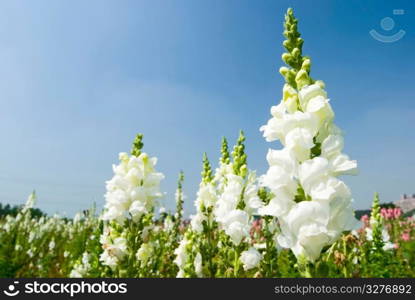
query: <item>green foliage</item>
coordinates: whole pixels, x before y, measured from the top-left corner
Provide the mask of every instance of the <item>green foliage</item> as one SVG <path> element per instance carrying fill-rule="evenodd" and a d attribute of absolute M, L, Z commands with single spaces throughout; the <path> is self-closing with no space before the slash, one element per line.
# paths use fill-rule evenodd
<path fill-rule="evenodd" d="M 0 218 L 8 215 L 13 216 L 15 216 L 21 211 L 22 207 L 23 206 L 16 206 L 18 205 L 12 206 L 9 204 L 3 205 L 1 202 L 0 204 Z M 47 214 L 37 208 L 29 208 L 33 217 L 39 218 L 43 216 L 44 218 L 46 215 Z"/>

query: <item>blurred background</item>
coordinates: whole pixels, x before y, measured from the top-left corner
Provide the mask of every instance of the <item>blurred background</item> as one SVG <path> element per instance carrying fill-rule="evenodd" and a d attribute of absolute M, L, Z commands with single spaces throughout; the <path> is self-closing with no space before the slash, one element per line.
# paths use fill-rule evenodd
<path fill-rule="evenodd" d="M 166 175 L 162 187 L 167 196 L 161 202 L 169 209 L 173 209 L 177 175 L 180 170 L 185 171 L 186 215 L 194 212 L 193 203 L 200 179 L 202 153 L 206 151 L 213 165 L 218 163 L 221 136 L 226 136 L 232 146 L 240 129 L 245 131 L 247 139 L 248 166 L 262 174 L 268 169 L 265 156 L 269 148 L 280 148 L 279 143 L 266 143 L 258 129 L 270 118 L 269 108 L 280 101 L 283 79 L 277 72 L 281 65 L 283 20 L 286 9 L 291 6 L 300 21 L 299 28 L 305 41 L 304 54 L 312 56 L 312 78 L 324 80 L 336 115 L 336 124 L 345 131 L 345 153 L 359 162 L 360 174 L 356 177 L 344 178 L 353 191 L 356 209 L 369 208 L 375 191 L 379 192 L 382 202 L 397 201 L 402 193 L 415 194 L 414 178 L 415 170 L 415 104 L 414 100 L 415 1 L 334 1 L 236 0 L 60 1 L 1 1 L 0 6 L 0 203 L 22 204 L 34 188 L 38 196 L 37 207 L 47 212 L 71 216 L 77 211 L 91 207 L 94 201 L 100 209 L 104 203 L 105 181 L 112 177 L 112 164 L 117 162 L 119 152 L 130 150 L 135 133 L 144 133 L 144 151 L 159 158 L 158 169 Z"/>

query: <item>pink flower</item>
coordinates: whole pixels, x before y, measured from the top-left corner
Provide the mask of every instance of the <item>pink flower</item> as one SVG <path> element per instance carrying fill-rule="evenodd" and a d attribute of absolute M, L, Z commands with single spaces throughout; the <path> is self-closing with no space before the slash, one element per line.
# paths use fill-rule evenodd
<path fill-rule="evenodd" d="M 401 235 L 402 240 L 407 241 L 411 240 L 410 239 L 410 237 L 409 233 L 406 232 Z"/>
<path fill-rule="evenodd" d="M 395 218 L 399 218 L 402 214 L 402 210 L 399 208 L 394 208 L 394 214 Z"/>
<path fill-rule="evenodd" d="M 369 216 L 367 215 L 363 215 L 361 218 L 361 222 L 363 223 L 364 227 L 370 226 L 369 225 Z"/>
<path fill-rule="evenodd" d="M 380 212 L 383 218 L 385 219 L 389 219 L 389 214 L 387 209 L 385 208 L 381 208 L 381 211 Z"/>
<path fill-rule="evenodd" d="M 400 208 L 382 208 L 380 212 L 383 218 L 387 220 L 394 219 L 398 219 L 402 214 L 402 212 Z"/>

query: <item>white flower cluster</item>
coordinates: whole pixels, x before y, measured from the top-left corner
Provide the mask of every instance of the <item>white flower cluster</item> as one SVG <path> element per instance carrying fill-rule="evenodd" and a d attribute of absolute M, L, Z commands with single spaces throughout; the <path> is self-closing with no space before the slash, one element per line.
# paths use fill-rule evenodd
<path fill-rule="evenodd" d="M 156 172 L 154 168 L 157 162 L 157 158 L 153 157 L 149 157 L 146 153 L 141 153 L 138 157 L 133 155 L 129 156 L 127 153 L 119 153 L 120 165 L 113 165 L 114 176 L 111 180 L 107 181 L 106 186 L 107 191 L 105 195 L 106 201 L 105 206 L 106 210 L 103 216 L 103 220 L 115 220 L 122 223 L 129 214 L 135 222 L 144 214 L 149 212 L 153 209 L 155 199 L 159 198 L 163 195 L 160 191 L 160 182 L 164 177 L 163 173 Z"/>
<path fill-rule="evenodd" d="M 240 257 L 240 261 L 243 263 L 243 266 L 245 270 L 249 270 L 254 268 L 258 266 L 262 258 L 262 256 L 258 250 L 256 248 L 252 247 L 247 250 L 242 252 Z"/>
<path fill-rule="evenodd" d="M 279 218 L 281 233 L 277 238 L 280 246 L 291 249 L 297 257 L 302 256 L 313 262 L 318 257 L 323 247 L 334 242 L 343 231 L 350 230 L 357 224 L 351 205 L 353 200 L 349 189 L 343 181 L 339 180 L 336 176 L 357 173 L 357 161 L 351 161 L 348 156 L 342 153 L 343 145 L 343 138 L 340 129 L 333 123 L 334 115 L 325 91 L 320 83 L 315 83 L 304 87 L 298 92 L 287 83 L 283 88 L 283 99 L 280 104 L 271 108 L 272 118 L 261 128 L 267 141 L 279 140 L 285 148 L 281 150 L 269 150 L 267 157 L 269 169 L 261 179 L 263 185 L 269 188 L 273 195 L 269 204 L 259 210 L 262 215 L 271 215 Z"/>
<path fill-rule="evenodd" d="M 186 274 L 185 271 L 185 267 L 190 264 L 192 264 L 194 268 L 195 272 L 198 277 L 203 277 L 202 266 L 203 266 L 202 257 L 200 253 L 201 252 L 197 252 L 192 263 L 190 260 L 190 253 L 194 251 L 188 248 L 193 248 L 193 242 L 186 237 L 184 237 L 181 241 L 179 245 L 175 250 L 174 253 L 176 256 L 174 263 L 179 267 L 179 271 L 176 278 L 184 278 Z"/>
<path fill-rule="evenodd" d="M 89 271 L 91 268 L 90 262 L 89 261 L 90 259 L 90 255 L 86 252 L 84 252 L 82 256 L 81 262 L 76 263 L 70 273 L 69 277 L 74 278 L 83 278 L 87 276 Z"/>
<path fill-rule="evenodd" d="M 100 242 L 104 250 L 100 256 L 100 260 L 102 264 L 110 267 L 111 268 L 115 268 L 119 263 L 127 254 L 127 241 L 124 237 L 120 236 L 112 236 L 111 227 L 105 227 L 103 233 L 100 238 Z"/>
<path fill-rule="evenodd" d="M 251 226 L 251 218 L 254 213 L 255 215 L 262 202 L 258 196 L 258 186 L 255 174 L 254 172 L 249 172 L 247 179 L 241 177 L 232 173 L 229 173 L 224 176 L 226 184 L 224 186 L 223 191 L 220 195 L 214 212 L 216 220 L 235 245 L 239 245 L 243 238 L 248 237 Z M 244 209 L 237 208 L 240 201 L 244 201 Z"/>
<path fill-rule="evenodd" d="M 24 206 L 23 207 L 21 212 L 24 214 L 25 213 L 29 210 L 35 205 L 36 201 L 36 194 L 34 190 L 29 196 Z"/>
<path fill-rule="evenodd" d="M 206 182 L 208 183 L 202 181 L 200 184 L 195 203 L 196 209 L 196 214 L 191 216 L 191 228 L 196 232 L 201 233 L 203 230 L 203 221 L 206 221 L 208 217 L 204 212 L 203 214 L 202 208 L 208 209 L 209 208 L 214 208 L 217 201 L 217 193 L 215 185 L 211 182 Z"/>
<path fill-rule="evenodd" d="M 178 266 L 179 270 L 178 275 L 177 273 L 177 278 L 183 278 L 184 276 L 184 269 L 186 265 L 188 258 L 187 248 L 189 243 L 188 239 L 185 236 L 180 242 L 179 246 L 175 249 L 174 253 L 176 256 L 174 263 Z"/>
<path fill-rule="evenodd" d="M 136 258 L 145 266 L 153 254 L 154 252 L 154 245 L 153 247 L 152 243 L 143 243 L 138 250 L 136 254 Z"/>
<path fill-rule="evenodd" d="M 382 228 L 381 234 L 382 234 L 383 247 L 381 248 L 385 251 L 389 251 L 395 249 L 395 244 L 390 241 L 390 236 L 388 232 L 385 228 Z M 366 228 L 365 229 L 366 239 L 369 241 L 373 241 L 373 232 L 372 228 L 368 227 Z"/>

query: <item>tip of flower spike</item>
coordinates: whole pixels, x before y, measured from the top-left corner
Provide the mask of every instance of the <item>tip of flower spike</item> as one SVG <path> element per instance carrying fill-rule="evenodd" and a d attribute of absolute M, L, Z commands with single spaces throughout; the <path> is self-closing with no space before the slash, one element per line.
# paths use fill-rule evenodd
<path fill-rule="evenodd" d="M 143 139 L 143 134 L 137 134 L 133 142 L 132 151 L 131 149 L 131 154 L 135 156 L 139 156 L 144 145 L 142 141 Z"/>
<path fill-rule="evenodd" d="M 203 169 L 201 174 L 202 176 L 202 180 L 207 183 L 208 182 L 210 182 L 213 178 L 210 162 L 209 161 L 206 152 L 203 155 Z"/>
<path fill-rule="evenodd" d="M 380 201 L 378 192 L 375 192 L 374 195 L 373 206 L 379 206 Z"/>
<path fill-rule="evenodd" d="M 233 159 L 233 165 L 234 173 L 237 175 L 244 177 L 246 176 L 246 172 L 247 170 L 246 166 L 247 160 L 247 156 L 244 151 L 245 149 L 244 143 L 245 139 L 244 132 L 241 130 L 236 144 L 233 149 L 232 155 Z"/>
<path fill-rule="evenodd" d="M 178 188 L 182 188 L 182 186 L 184 179 L 184 172 L 182 170 L 179 172 L 178 183 Z"/>
<path fill-rule="evenodd" d="M 224 136 L 222 139 L 221 151 L 221 155 L 220 162 L 224 164 L 229 164 L 230 162 L 230 156 L 229 152 L 227 139 Z"/>
<path fill-rule="evenodd" d="M 380 203 L 379 194 L 376 192 L 375 192 L 373 201 L 372 205 L 371 218 L 375 220 L 380 220 L 381 217 L 380 212 Z"/>
<path fill-rule="evenodd" d="M 313 82 L 309 76 L 311 63 L 311 60 L 307 57 L 302 56 L 302 52 L 303 40 L 298 30 L 298 21 L 295 17 L 292 8 L 288 8 L 286 15 L 285 14 L 284 30 L 283 34 L 286 38 L 283 45 L 287 52 L 282 54 L 282 61 L 292 68 L 282 67 L 280 70 L 281 75 L 285 78 L 285 81 L 293 87 L 298 89 Z"/>

